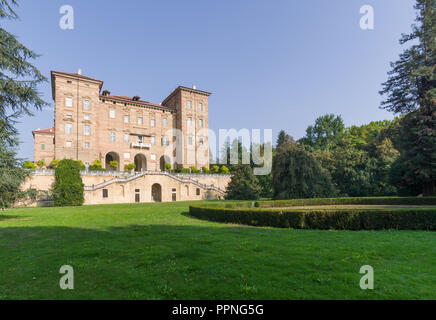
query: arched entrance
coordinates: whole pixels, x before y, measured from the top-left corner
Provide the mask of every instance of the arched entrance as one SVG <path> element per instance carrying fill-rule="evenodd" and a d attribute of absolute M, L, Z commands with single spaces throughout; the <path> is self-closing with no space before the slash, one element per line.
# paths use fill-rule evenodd
<path fill-rule="evenodd" d="M 152 201 L 155 202 L 161 202 L 162 200 L 162 189 L 160 184 L 157 183 L 152 185 L 152 191 L 151 189 L 152 195 Z"/>
<path fill-rule="evenodd" d="M 147 171 L 147 160 L 145 156 L 146 155 L 140 154 L 136 154 L 134 158 L 134 163 L 136 166 L 135 171 L 139 172 L 142 171 Z"/>
<path fill-rule="evenodd" d="M 171 161 L 169 157 L 165 155 L 164 155 L 160 157 L 160 171 L 166 171 L 165 169 L 165 165 L 166 163 L 171 164 Z"/>
<path fill-rule="evenodd" d="M 120 158 L 117 152 L 110 152 L 106 154 L 105 159 L 105 166 L 106 170 L 114 171 L 113 170 L 119 171 L 120 165 Z M 111 167 L 110 164 L 111 161 L 115 161 L 118 163 L 117 168 Z"/>

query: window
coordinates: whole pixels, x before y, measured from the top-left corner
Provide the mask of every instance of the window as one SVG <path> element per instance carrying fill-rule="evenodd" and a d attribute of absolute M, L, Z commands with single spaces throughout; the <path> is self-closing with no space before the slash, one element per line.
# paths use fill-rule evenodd
<path fill-rule="evenodd" d="M 84 110 L 90 110 L 90 101 L 88 100 L 84 100 Z"/>
<path fill-rule="evenodd" d="M 193 138 L 192 137 L 188 137 L 188 145 L 193 145 Z"/>
<path fill-rule="evenodd" d="M 72 134 L 72 123 L 67 122 L 65 125 L 65 133 L 68 134 Z"/>
<path fill-rule="evenodd" d="M 169 144 L 169 139 L 167 137 L 163 137 L 162 140 L 162 146 L 168 146 Z"/>
<path fill-rule="evenodd" d="M 68 119 L 72 119 L 72 115 L 70 114 L 66 114 L 66 118 Z"/>
<path fill-rule="evenodd" d="M 124 141 L 125 143 L 129 143 L 130 139 L 130 135 L 131 134 L 128 133 L 124 134 Z"/>
<path fill-rule="evenodd" d="M 150 121 L 151 127 L 154 127 L 155 125 L 155 119 L 151 119 Z"/>
<path fill-rule="evenodd" d="M 189 128 L 192 124 L 192 119 L 190 116 L 187 120 L 187 124 Z"/>
<path fill-rule="evenodd" d="M 124 159 L 130 159 L 130 153 L 124 153 Z"/>
<path fill-rule="evenodd" d="M 129 123 L 129 115 L 124 115 L 124 123 Z"/>
<path fill-rule="evenodd" d="M 142 117 L 138 117 L 137 121 L 138 123 L 138 124 L 142 125 L 143 123 L 143 118 Z"/>
<path fill-rule="evenodd" d="M 115 110 L 114 109 L 110 109 L 109 112 L 110 118 L 115 118 Z"/>
<path fill-rule="evenodd" d="M 203 120 L 201 119 L 199 119 L 199 127 L 202 128 L 203 126 Z"/>
<path fill-rule="evenodd" d="M 155 137 L 156 136 L 151 136 L 151 144 L 154 145 L 155 145 L 156 142 L 155 139 L 156 141 Z"/>
<path fill-rule="evenodd" d="M 88 125 L 84 125 L 84 134 L 85 136 L 89 136 L 90 134 L 90 126 Z"/>
<path fill-rule="evenodd" d="M 116 140 L 116 133 L 114 132 L 110 132 L 110 140 L 111 142 L 115 142 Z"/>
<path fill-rule="evenodd" d="M 199 143 L 200 146 L 203 146 L 204 143 L 203 138 L 200 138 Z"/>
<path fill-rule="evenodd" d="M 200 189 L 198 187 L 196 190 L 196 194 L 198 197 L 201 193 Z"/>
<path fill-rule="evenodd" d="M 65 102 L 65 106 L 68 107 L 72 107 L 73 103 L 72 98 L 70 97 L 66 97 Z"/>
<path fill-rule="evenodd" d="M 89 142 L 85 142 L 84 144 L 84 148 L 87 149 L 91 148 L 90 147 L 90 143 Z"/>
<path fill-rule="evenodd" d="M 163 118 L 163 127 L 167 127 L 167 118 Z"/>
<path fill-rule="evenodd" d="M 85 112 L 84 116 L 84 120 L 90 120 L 90 114 L 86 114 Z"/>
<path fill-rule="evenodd" d="M 108 189 L 104 189 L 103 188 L 102 193 L 103 198 L 108 198 Z"/>
<path fill-rule="evenodd" d="M 203 107 L 202 103 L 199 103 L 198 106 L 199 111 L 203 111 Z"/>
<path fill-rule="evenodd" d="M 155 154 L 151 154 L 150 157 L 151 160 L 155 161 L 156 159 L 156 155 Z"/>
<path fill-rule="evenodd" d="M 143 136 L 137 136 L 137 142 L 142 144 L 143 142 Z"/>
<path fill-rule="evenodd" d="M 192 108 L 192 104 L 190 100 L 188 100 L 187 103 L 187 108 L 190 109 Z"/>
<path fill-rule="evenodd" d="M 41 146 L 41 150 L 45 150 L 45 144 L 42 144 Z"/>
<path fill-rule="evenodd" d="M 72 141 L 66 141 L 66 146 L 67 148 L 71 148 L 72 146 Z"/>

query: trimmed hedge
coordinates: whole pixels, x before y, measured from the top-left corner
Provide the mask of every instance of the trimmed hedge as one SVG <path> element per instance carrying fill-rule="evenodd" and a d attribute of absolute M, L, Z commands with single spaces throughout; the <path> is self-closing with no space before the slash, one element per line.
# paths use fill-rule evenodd
<path fill-rule="evenodd" d="M 281 228 L 310 229 L 363 230 L 380 230 L 387 229 L 410 230 L 436 230 L 436 208 L 363 209 L 303 209 L 279 208 L 277 205 L 286 206 L 339 204 L 420 205 L 436 205 L 436 198 L 406 198 L 385 197 L 381 198 L 346 198 L 324 199 L 310 199 L 264 202 L 256 202 L 258 206 L 267 204 L 277 206 L 269 208 L 252 208 L 253 202 L 216 203 L 205 206 L 198 205 L 190 206 L 190 215 L 202 219 L 219 222 L 259 226 L 268 226 Z"/>
<path fill-rule="evenodd" d="M 317 205 L 351 205 L 355 204 L 370 205 L 436 205 L 436 197 L 347 197 L 345 198 L 321 198 L 301 199 L 266 201 L 260 201 L 256 203 L 257 207 L 267 208 L 276 207 L 289 207 L 294 206 Z"/>

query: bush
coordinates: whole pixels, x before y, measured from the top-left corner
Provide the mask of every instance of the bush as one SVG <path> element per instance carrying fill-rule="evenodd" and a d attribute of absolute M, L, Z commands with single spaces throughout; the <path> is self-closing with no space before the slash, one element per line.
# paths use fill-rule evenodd
<path fill-rule="evenodd" d="M 190 169 L 191 173 L 200 173 L 200 169 L 199 171 L 195 166 L 191 166 Z"/>
<path fill-rule="evenodd" d="M 109 164 L 110 168 L 114 170 L 114 171 L 118 169 L 118 166 L 120 164 L 116 161 L 110 161 Z"/>
<path fill-rule="evenodd" d="M 208 168 L 204 166 L 201 168 L 202 173 L 207 174 L 211 173 L 210 172 Z"/>
<path fill-rule="evenodd" d="M 46 164 L 44 160 L 40 160 L 36 161 L 36 166 L 40 169 L 44 167 L 45 167 Z"/>
<path fill-rule="evenodd" d="M 212 166 L 210 171 L 213 173 L 218 174 L 220 170 L 219 166 L 218 165 L 214 165 Z"/>
<path fill-rule="evenodd" d="M 35 164 L 31 161 L 25 161 L 22 166 L 23 168 L 32 170 L 36 169 L 36 168 Z"/>
<path fill-rule="evenodd" d="M 224 174 L 229 174 L 229 169 L 224 165 L 223 165 L 220 170 L 221 173 Z"/>
<path fill-rule="evenodd" d="M 165 170 L 169 172 L 170 170 L 171 172 L 171 164 L 167 163 L 165 163 L 164 168 L 165 166 Z"/>
<path fill-rule="evenodd" d="M 102 171 L 106 170 L 102 167 L 102 162 L 99 160 L 95 160 L 89 168 L 90 171 Z"/>
<path fill-rule="evenodd" d="M 50 165 L 51 168 L 55 169 L 59 163 L 59 159 L 53 159 Z"/>
<path fill-rule="evenodd" d="M 257 226 L 267 226 L 283 228 L 308 229 L 322 229 L 327 230 L 331 229 L 342 230 L 380 230 L 387 229 L 410 230 L 436 230 L 436 209 L 392 209 L 370 210 L 298 210 L 286 209 L 282 210 L 278 209 L 234 209 L 190 206 L 190 214 L 195 217 L 212 221 L 250 225 Z"/>
<path fill-rule="evenodd" d="M 52 191 L 55 206 L 78 206 L 83 205 L 84 199 L 84 185 L 80 173 L 81 168 L 79 163 L 80 162 L 68 159 L 65 159 L 60 161 L 55 170 L 55 180 Z"/>
<path fill-rule="evenodd" d="M 128 172 L 132 172 L 131 171 L 136 169 L 136 165 L 133 163 L 131 163 L 124 166 L 124 171 Z"/>

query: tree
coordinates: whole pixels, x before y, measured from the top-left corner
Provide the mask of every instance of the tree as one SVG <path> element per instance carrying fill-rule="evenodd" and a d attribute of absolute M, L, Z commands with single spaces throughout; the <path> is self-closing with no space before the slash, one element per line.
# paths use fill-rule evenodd
<path fill-rule="evenodd" d="M 328 150 L 335 146 L 339 138 L 344 131 L 344 125 L 343 120 L 341 116 L 336 116 L 333 114 L 329 114 L 319 117 L 315 120 L 315 124 L 310 126 L 306 130 L 306 136 L 299 140 L 300 143 L 313 149 L 321 149 Z"/>
<path fill-rule="evenodd" d="M 294 139 L 283 130 L 282 129 L 279 133 L 278 137 L 276 141 L 276 147 L 277 149 L 284 145 L 295 142 Z"/>
<path fill-rule="evenodd" d="M 335 191 L 330 179 L 328 172 L 320 167 L 318 163 L 310 153 L 294 143 L 281 146 L 277 151 L 273 159 L 272 174 L 273 172 L 272 183 L 275 199 L 311 198 L 333 196 Z"/>
<path fill-rule="evenodd" d="M 23 191 L 20 187 L 30 173 L 28 169 L 24 168 L 21 160 L 17 159 L 14 149 L 18 144 L 17 136 L 17 131 L 14 125 L 21 115 L 31 115 L 30 106 L 40 109 L 46 104 L 41 98 L 37 86 L 46 80 L 44 76 L 28 61 L 38 57 L 35 53 L 25 47 L 11 34 L 2 28 L 0 28 L 0 145 L 0 208 L 4 209 L 10 207 L 18 201 L 22 200 L 30 196 L 32 200 L 36 199 L 36 191 L 31 189 Z M 16 0 L 0 0 L 0 19 L 17 19 L 18 17 L 11 7 L 17 5 Z"/>
<path fill-rule="evenodd" d="M 23 115 L 32 115 L 30 106 L 34 106 L 39 111 L 46 103 L 40 98 L 40 94 L 37 88 L 40 83 L 47 81 L 37 68 L 32 65 L 29 61 L 38 57 L 38 55 L 24 46 L 11 34 L 2 28 L 0 28 L 0 70 L 0 119 L 3 119 L 3 126 L 11 135 L 4 137 L 11 146 L 14 142 L 14 137 L 17 133 L 16 128 L 14 126 L 17 118 Z M 0 0 L 0 18 L 13 19 L 19 18 L 11 7 L 17 5 L 17 1 L 13 0 Z"/>
<path fill-rule="evenodd" d="M 11 207 L 19 201 L 22 201 L 27 199 L 34 200 L 36 199 L 36 190 L 32 189 L 22 190 L 21 185 L 30 174 L 30 170 L 22 168 L 22 164 L 17 160 L 16 155 L 11 146 L 8 145 L 4 140 L 0 139 L 0 209 L 4 210 Z"/>
<path fill-rule="evenodd" d="M 256 175 L 255 177 L 252 170 L 249 165 L 238 164 L 236 165 L 232 174 L 231 180 L 227 186 L 226 195 L 226 199 L 233 200 L 257 200 L 261 192 L 261 188 L 259 184 Z"/>
<path fill-rule="evenodd" d="M 408 114 L 402 121 L 403 139 L 400 162 L 403 162 L 402 180 L 409 184 L 420 184 L 424 195 L 436 195 L 436 51 L 436 0 L 417 0 L 414 8 L 418 11 L 416 22 L 412 27 L 412 33 L 402 36 L 400 43 L 404 44 L 410 42 L 414 43 L 401 54 L 399 60 L 391 64 L 391 69 L 388 74 L 388 80 L 383 84 L 383 88 L 380 93 L 386 97 L 382 104 L 382 108 L 400 114 Z"/>
<path fill-rule="evenodd" d="M 83 205 L 84 199 L 84 184 L 83 184 L 80 172 L 81 168 L 79 162 L 69 159 L 61 160 L 55 170 L 55 181 L 52 190 L 53 199 L 56 206 L 79 206 Z"/>

